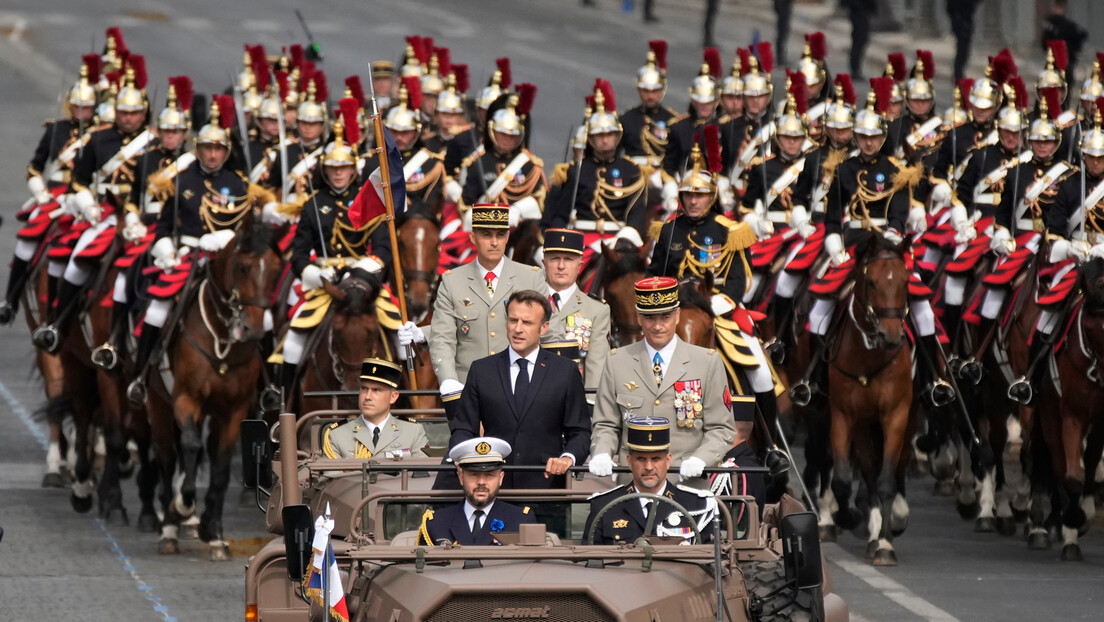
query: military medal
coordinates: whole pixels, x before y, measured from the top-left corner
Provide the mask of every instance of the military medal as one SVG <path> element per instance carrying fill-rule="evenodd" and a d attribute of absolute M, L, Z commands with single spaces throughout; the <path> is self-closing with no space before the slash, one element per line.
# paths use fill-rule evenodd
<path fill-rule="evenodd" d="M 692 380 L 688 381 L 676 381 L 674 386 L 675 392 L 675 404 L 677 424 L 680 427 L 702 427 L 701 415 L 703 410 L 701 384 L 701 380 Z"/>
<path fill-rule="evenodd" d="M 327 215 L 332 211 L 331 207 L 327 205 L 320 208 L 319 210 L 323 215 Z"/>
<path fill-rule="evenodd" d="M 463 322 L 460 327 L 460 331 L 465 335 L 467 335 L 470 331 L 470 327 L 468 323 L 469 322 Z"/>
<path fill-rule="evenodd" d="M 876 188 L 876 192 L 880 193 L 884 191 L 885 183 L 885 176 L 883 173 L 879 173 L 875 176 Z"/>
<path fill-rule="evenodd" d="M 620 173 L 619 169 L 612 169 L 611 174 L 613 178 L 613 186 L 617 188 L 623 187 L 623 180 Z"/>

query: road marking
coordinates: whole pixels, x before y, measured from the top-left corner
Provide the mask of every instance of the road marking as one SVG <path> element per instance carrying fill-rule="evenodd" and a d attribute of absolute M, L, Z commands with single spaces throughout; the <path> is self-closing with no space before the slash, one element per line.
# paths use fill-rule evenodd
<path fill-rule="evenodd" d="M 161 598 L 155 595 L 153 586 L 145 582 L 137 572 L 137 568 L 126 554 L 105 523 L 99 519 L 93 519 L 93 523 L 102 531 L 109 545 L 110 551 L 122 565 L 124 571 L 128 573 L 135 582 L 139 592 L 151 605 L 154 611 L 161 614 L 163 622 L 178 622 L 177 618 L 171 615 L 167 607 L 161 603 Z M 23 404 L 15 397 L 4 383 L 0 380 L 0 396 L 33 436 L 44 451 L 49 447 L 49 439 L 44 425 L 40 422 L 36 422 Z"/>
<path fill-rule="evenodd" d="M 831 562 L 849 574 L 863 581 L 906 610 L 930 622 L 960 622 L 957 618 L 920 597 L 899 583 L 891 579 L 870 565 L 850 559 L 832 559 Z"/>

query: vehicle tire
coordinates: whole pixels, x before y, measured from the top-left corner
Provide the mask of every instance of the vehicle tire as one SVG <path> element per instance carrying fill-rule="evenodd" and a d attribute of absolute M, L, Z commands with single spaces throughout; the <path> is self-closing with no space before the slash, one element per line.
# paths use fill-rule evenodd
<path fill-rule="evenodd" d="M 751 617 L 759 622 L 820 622 L 824 621 L 823 606 L 823 596 L 820 588 L 800 591 L 792 602 L 784 607 L 780 606 L 791 598 L 793 590 L 787 589 L 762 603 L 762 614 L 757 618 Z M 786 580 L 784 564 L 782 560 L 775 561 L 756 561 L 742 562 L 740 566 L 749 596 L 765 597 L 785 584 Z"/>

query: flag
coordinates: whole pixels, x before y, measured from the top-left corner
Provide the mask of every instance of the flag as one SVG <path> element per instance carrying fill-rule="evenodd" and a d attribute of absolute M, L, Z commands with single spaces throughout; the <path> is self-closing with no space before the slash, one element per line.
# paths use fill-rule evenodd
<path fill-rule="evenodd" d="M 351 225 L 358 230 L 387 213 L 382 192 L 383 184 L 381 170 L 377 167 L 369 176 L 367 182 L 363 185 L 350 206 L 348 214 Z M 396 217 L 404 211 L 406 203 L 405 178 L 401 153 L 388 130 L 384 127 L 382 131 L 386 145 L 385 152 L 389 169 L 390 188 Z"/>
<path fill-rule="evenodd" d="M 314 539 L 312 543 L 312 562 L 308 574 L 304 579 L 305 590 L 308 597 L 321 606 L 325 606 L 323 594 L 328 594 L 328 604 L 330 608 L 330 615 L 339 622 L 349 622 L 349 617 L 344 590 L 341 581 L 340 573 L 330 540 L 330 534 L 334 527 L 334 521 L 331 517 L 329 503 L 327 503 L 325 513 L 316 519 Z"/>

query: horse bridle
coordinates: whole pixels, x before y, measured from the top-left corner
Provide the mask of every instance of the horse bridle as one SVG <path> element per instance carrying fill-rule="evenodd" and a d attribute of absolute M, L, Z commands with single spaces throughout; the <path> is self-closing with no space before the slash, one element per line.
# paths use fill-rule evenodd
<path fill-rule="evenodd" d="M 208 291 L 213 291 L 216 315 L 226 328 L 231 329 L 231 336 L 235 332 L 232 328 L 243 323 L 242 312 L 248 307 L 253 307 L 268 310 L 272 308 L 274 303 L 273 296 L 265 297 L 242 297 L 238 288 L 234 287 L 229 294 L 224 293 L 219 286 L 213 269 L 214 261 L 208 261 L 206 267 L 206 279 Z M 224 314 L 223 309 L 228 310 L 228 315 Z M 259 334 L 254 340 L 261 339 Z"/>
<path fill-rule="evenodd" d="M 901 319 L 902 323 L 907 319 L 908 311 L 907 303 L 899 307 L 874 307 L 866 298 L 865 279 L 862 288 L 863 298 L 862 303 L 863 319 L 871 326 L 869 330 L 862 325 L 855 316 L 854 311 L 855 302 L 859 300 L 858 294 L 852 296 L 850 313 L 853 323 L 867 341 L 876 339 L 879 319 Z M 866 275 L 870 262 L 881 259 L 895 259 L 896 255 L 887 251 L 882 251 L 864 264 L 862 270 L 862 276 Z M 908 284 L 906 279 L 906 289 Z"/>

